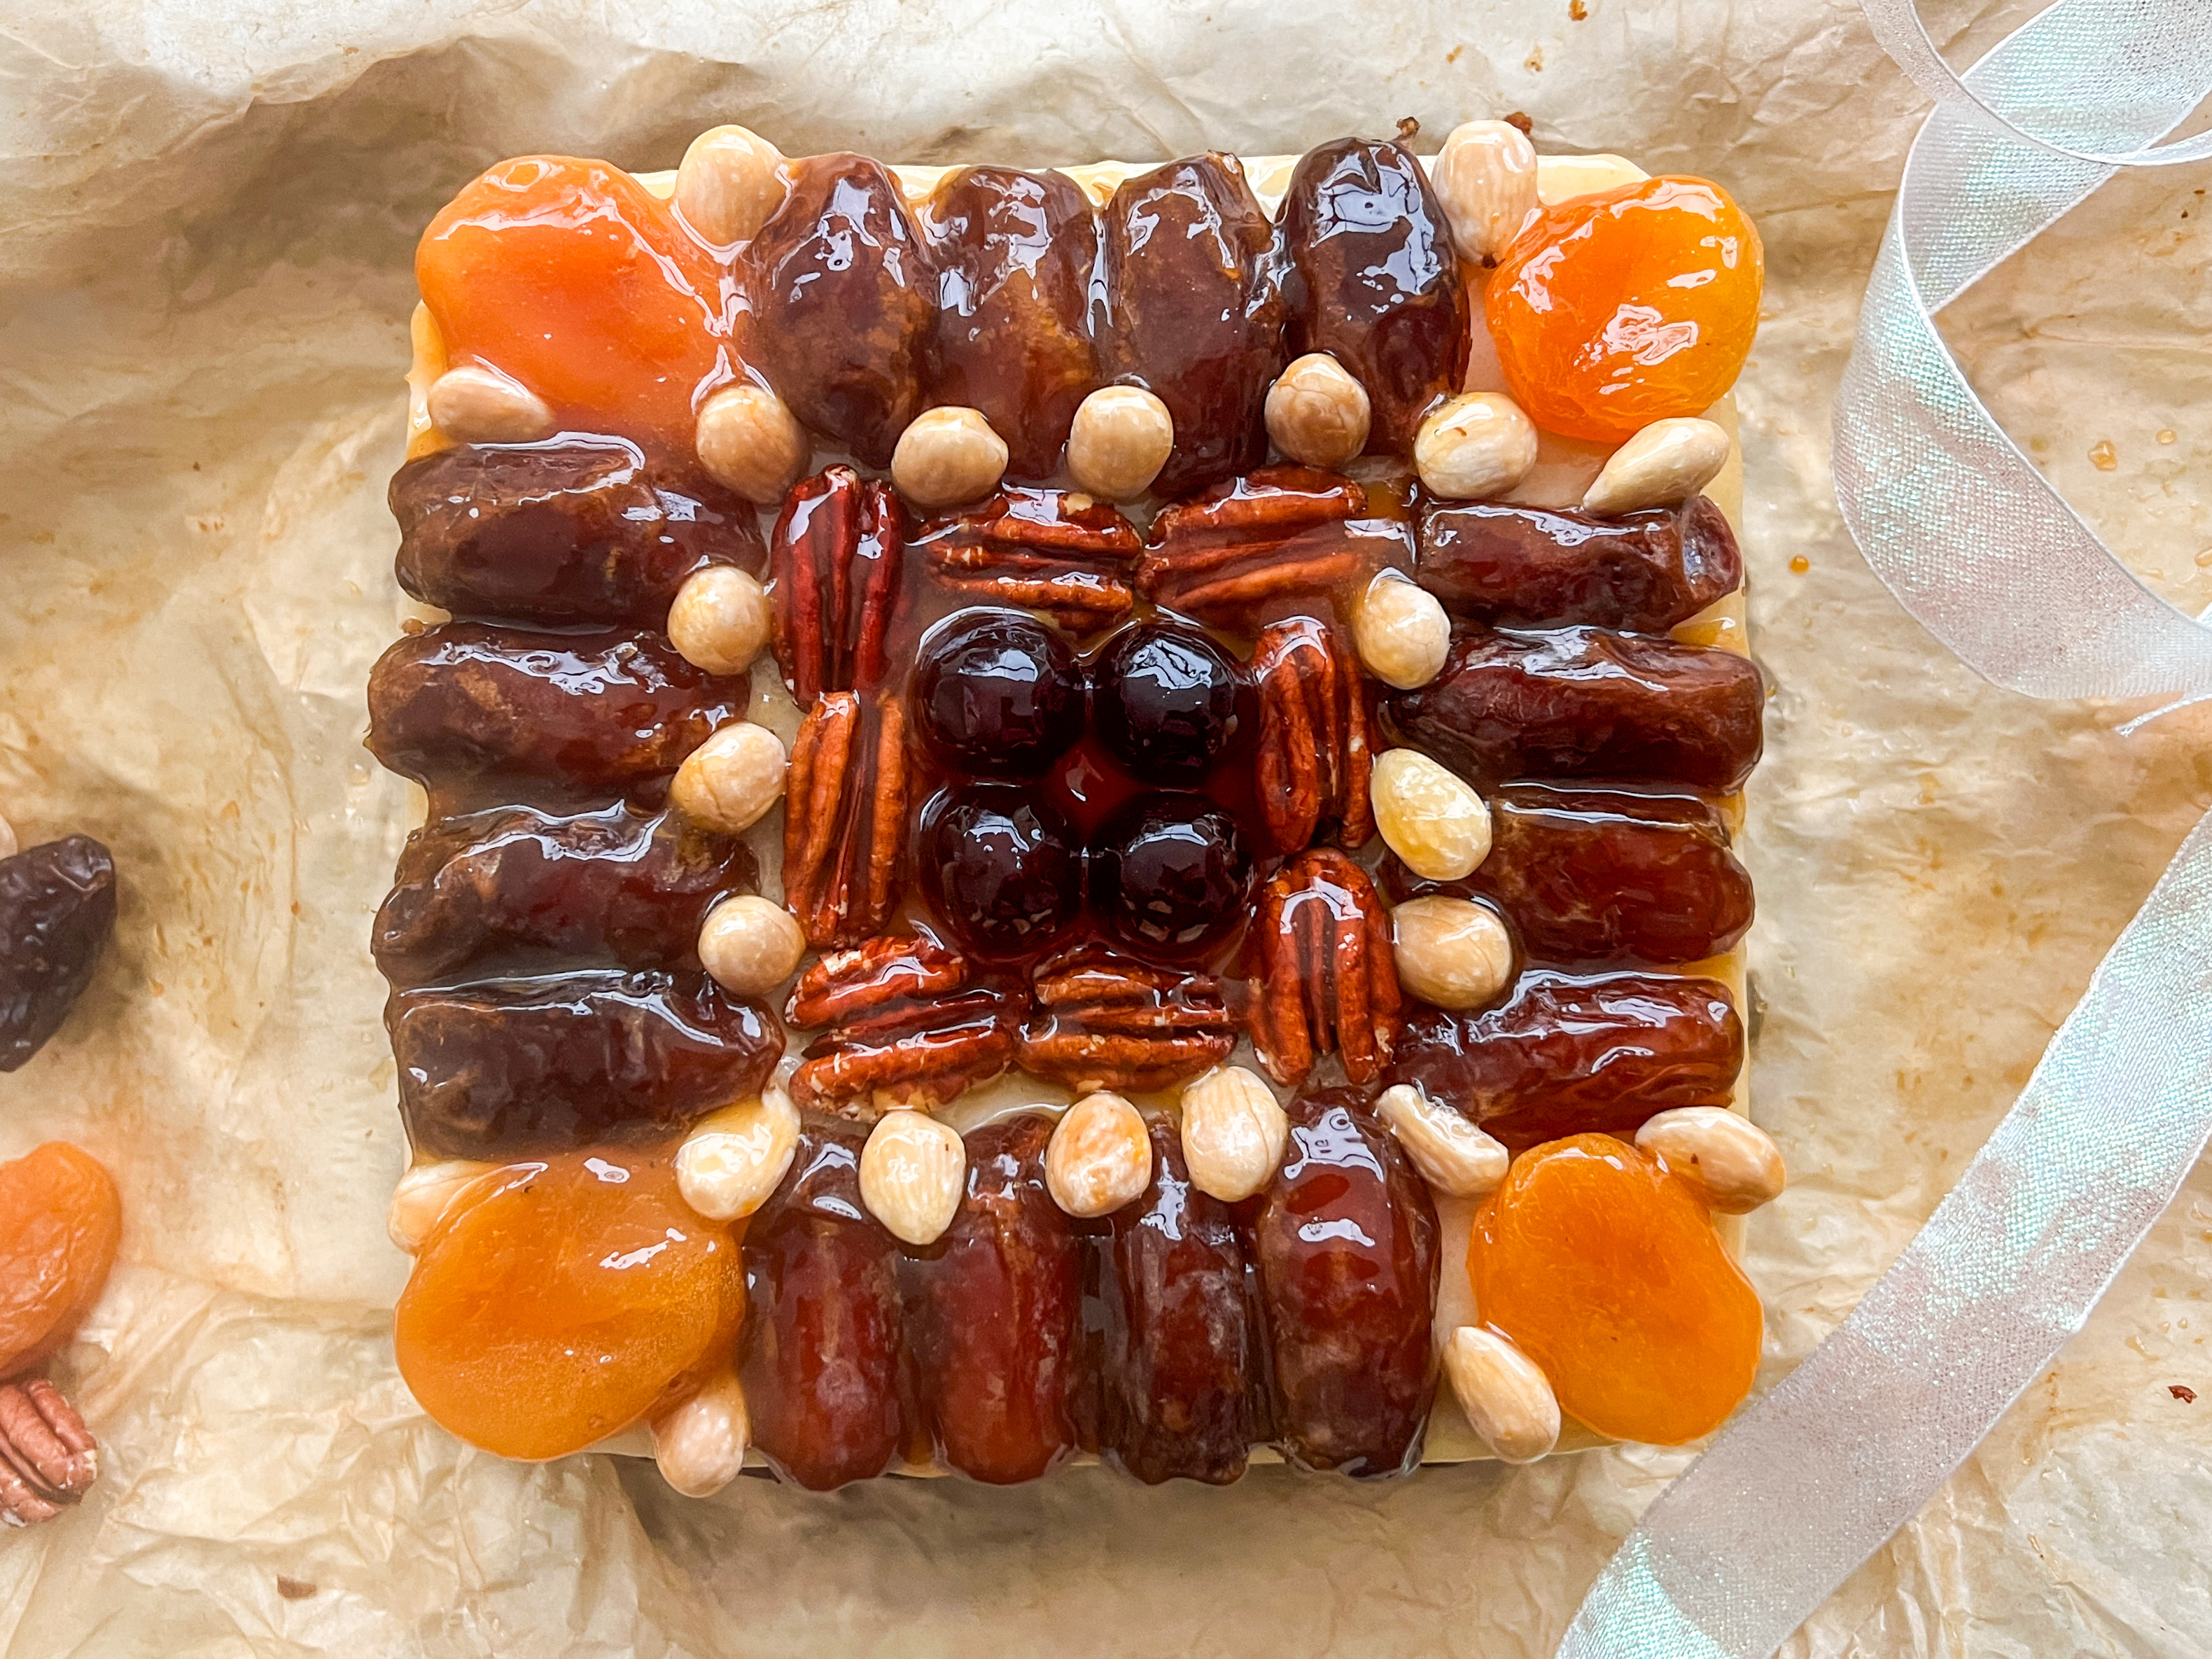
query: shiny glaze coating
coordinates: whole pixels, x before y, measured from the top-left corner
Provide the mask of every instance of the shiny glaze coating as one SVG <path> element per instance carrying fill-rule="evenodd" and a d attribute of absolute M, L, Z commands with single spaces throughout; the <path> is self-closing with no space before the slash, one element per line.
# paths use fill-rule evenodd
<path fill-rule="evenodd" d="M 931 629 L 918 647 L 910 699 L 916 733 L 933 758 L 951 769 L 975 777 L 1030 777 L 1041 773 L 1081 738 L 1085 715 L 1084 679 L 1072 649 L 1057 632 L 1021 611 L 977 608 L 957 612 Z"/>
<path fill-rule="evenodd" d="M 1056 471 L 1075 410 L 1097 378 L 1090 328 L 1090 286 L 1098 246 L 1097 216 L 1084 191 L 1064 173 L 991 167 L 956 168 L 940 181 L 917 216 L 938 262 L 937 316 L 928 388 L 930 404 L 971 406 L 982 413 L 1009 447 L 1008 476 L 1018 480 L 1042 481 Z"/>
<path fill-rule="evenodd" d="M 797 483 L 787 495 L 769 538 L 774 648 L 785 683 L 803 711 L 823 692 L 876 689 L 886 673 L 885 642 L 900 602 L 907 527 L 902 503 L 887 481 L 862 478 L 851 466 L 836 464 Z"/>
<path fill-rule="evenodd" d="M 1752 661 L 1729 651 L 1574 627 L 1537 635 L 1470 630 L 1456 638 L 1443 670 L 1427 687 L 1391 696 L 1384 704 L 1389 727 L 1403 739 L 1477 781 L 1516 777 L 1662 779 L 1717 791 L 1741 785 L 1762 753 L 1765 684 Z"/>
<path fill-rule="evenodd" d="M 1457 1014 L 1416 1006 L 1400 1033 L 1388 1081 L 1419 1084 L 1432 1099 L 1447 1103 L 1515 1151 L 1571 1133 L 1596 1132 L 1627 1134 L 1658 1111 L 1682 1106 L 1724 1103 L 1744 1062 L 1746 1035 L 1726 987 L 1710 980 L 1631 974 L 1578 977 L 1552 972 L 1524 973 L 1506 1003 L 1476 1013 Z"/>
<path fill-rule="evenodd" d="M 1547 627 L 1588 624 L 1634 632 L 1661 633 L 1695 615 L 1741 584 L 1743 563 L 1735 536 L 1720 509 L 1702 495 L 1677 508 L 1650 509 L 1607 520 L 1580 513 L 1488 503 L 1433 504 L 1421 516 L 1417 573 L 1420 581 L 1453 613 L 1505 626 Z"/>
<path fill-rule="evenodd" d="M 1107 936 L 1146 959 L 1168 960 L 1194 957 L 1221 943 L 1243 922 L 1254 875 L 1253 860 L 1234 817 L 1197 794 L 1160 791 L 1133 797 L 1103 821 L 1091 840 L 1089 860 L 1089 896 L 1094 919 Z"/>
<path fill-rule="evenodd" d="M 1262 1432 L 1254 1392 L 1261 1370 L 1261 1334 L 1248 1288 L 1246 1255 L 1229 1207 L 1192 1185 L 1175 1125 L 1157 1118 L 1148 1124 L 1153 1160 L 1152 1181 L 1139 1200 L 1109 1217 L 1101 1296 L 1104 1318 L 1100 1393 L 1100 1449 L 1106 1461 L 1149 1485 L 1179 1477 L 1218 1485 L 1235 1480 L 1245 1468 L 1248 1448 Z"/>
<path fill-rule="evenodd" d="M 764 553 L 753 508 L 713 483 L 649 465 L 635 446 L 614 439 L 566 438 L 533 446 L 451 447 L 409 463 L 392 479 L 387 499 L 402 535 L 396 569 L 401 588 L 416 599 L 463 616 L 527 623 L 612 623 L 659 626 L 685 577 L 708 563 L 728 563 L 757 573 Z"/>
<path fill-rule="evenodd" d="M 666 1134 L 708 1111 L 758 1091 L 782 1052 L 782 1028 L 758 1005 L 731 998 L 701 973 L 599 970 L 395 994 L 385 1016 L 398 1069 L 402 1111 L 418 1155 L 486 1159 Z"/>
<path fill-rule="evenodd" d="M 647 817 L 619 805 L 562 817 L 518 805 L 435 821 L 410 835 L 372 933 L 372 950 L 380 970 L 395 987 L 422 985 L 448 977 L 465 964 L 498 971 L 538 956 L 608 959 L 630 969 L 696 964 L 695 940 L 707 913 L 725 894 L 754 891 L 757 875 L 753 855 L 740 840 L 701 832 L 672 811 Z"/>
<path fill-rule="evenodd" d="M 927 1254 L 907 1256 L 908 1335 L 934 1444 L 946 1466 L 988 1484 L 1010 1484 L 1041 1476 L 1075 1450 L 1081 1376 L 1084 1267 L 1082 1243 L 1046 1188 L 1042 1163 L 1054 1121 L 1030 1113 L 979 1128 L 966 1137 L 968 1174 L 960 1209 L 946 1234 Z"/>
<path fill-rule="evenodd" d="M 900 434 L 922 406 L 922 380 L 935 308 L 935 279 L 928 254 L 893 177 L 880 163 L 864 156 L 840 152 L 788 162 L 789 193 L 745 252 L 754 303 L 747 343 L 772 386 L 802 422 L 875 469 L 887 467 Z"/>
<path fill-rule="evenodd" d="M 22 850 L 0 861 L 0 1073 L 18 1070 L 55 1034 L 88 983 L 113 930 L 117 909 L 116 871 L 109 849 L 89 836 L 76 835 Z"/>
<path fill-rule="evenodd" d="M 755 1444 L 781 1478 L 822 1492 L 882 1473 L 904 1449 L 911 1409 L 897 1244 L 865 1208 L 859 1191 L 858 1164 L 866 1132 L 854 1124 L 809 1114 L 784 1181 L 748 1224 L 743 1243 L 748 1294 L 748 1321 L 739 1351 L 740 1368 Z"/>
<path fill-rule="evenodd" d="M 1279 234 L 1289 260 L 1286 357 L 1328 352 L 1366 389 L 1373 411 L 1367 447 L 1370 453 L 1409 453 L 1421 419 L 1458 387 L 1467 349 L 1469 308 L 1447 219 L 1419 161 L 1401 143 L 1345 138 L 1308 150 L 1295 169 L 1281 206 Z"/>
<path fill-rule="evenodd" d="M 1163 399 L 1174 420 L 1176 447 L 1152 488 L 1162 498 L 1183 495 L 1263 462 L 1268 447 L 1261 414 L 1266 391 L 1284 362 L 1284 308 L 1274 272 L 1273 228 L 1233 158 L 1210 152 L 1173 162 L 1122 182 L 1101 216 L 1106 318 L 1099 337 L 1100 372 L 1106 380 L 1139 384 Z"/>
<path fill-rule="evenodd" d="M 1370 1112 L 1364 1090 L 1322 1088 L 1304 1091 L 1290 1104 L 1291 1141 L 1283 1162 L 1249 1223 L 1249 1250 L 1256 1267 L 1271 1341 L 1274 1429 L 1285 1455 L 1300 1466 L 1369 1477 L 1401 1474 L 1418 1463 L 1437 1374 L 1431 1334 L 1440 1267 L 1438 1225 L 1428 1190 L 1390 1134 Z"/>
<path fill-rule="evenodd" d="M 380 656 L 368 677 L 369 749 L 387 769 L 422 782 L 437 796 L 526 781 L 553 793 L 600 799 L 665 779 L 717 726 L 739 718 L 749 702 L 749 676 L 712 677 L 687 662 L 660 635 L 615 629 L 556 634 L 453 622 L 400 638 Z"/>
<path fill-rule="evenodd" d="M 1510 919 L 1526 955 L 1543 963 L 1566 963 L 1628 959 L 1655 963 L 1694 962 L 1718 955 L 1738 942 L 1753 918 L 1753 893 L 1749 874 L 1729 850 L 1727 831 L 1715 809 L 1696 798 L 1518 784 L 1502 787 L 1490 795 L 1492 849 L 1472 877 L 1459 883 L 1422 882 L 1393 858 L 1382 868 L 1385 884 L 1395 900 L 1430 892 L 1490 897 Z"/>
<path fill-rule="evenodd" d="M 1133 625 L 1115 635 L 1091 663 L 1092 723 L 1105 750 L 1137 778 L 1162 786 L 1193 786 L 1201 781 L 1225 751 L 1237 728 L 1240 681 L 1235 662 L 1210 635 L 1186 625 L 1157 619 Z"/>
<path fill-rule="evenodd" d="M 940 792 L 923 808 L 915 850 L 915 866 L 925 899 L 964 951 L 983 961 L 1005 961 L 1039 957 L 1058 942 L 1075 920 L 1083 902 L 1083 856 L 1078 832 L 1060 811 L 1032 791 L 1006 784 L 971 784 Z"/>

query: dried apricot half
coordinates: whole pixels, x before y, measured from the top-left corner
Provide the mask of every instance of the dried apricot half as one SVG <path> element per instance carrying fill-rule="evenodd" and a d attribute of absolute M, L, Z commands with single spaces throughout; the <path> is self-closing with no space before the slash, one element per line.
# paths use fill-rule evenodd
<path fill-rule="evenodd" d="M 1694 1191 L 1654 1156 L 1608 1135 L 1582 1134 L 1542 1145 L 1516 1158 L 1503 1185 L 1484 1203 L 1474 1223 L 1468 1261 L 1480 1320 L 1532 1358 L 1549 1378 L 1563 1409 L 1599 1432 L 1617 1439 L 1672 1445 L 1698 1438 L 1718 1426 L 1750 1390 L 1759 1357 L 1763 1320 L 1758 1295 L 1724 1249 Z"/>
<path fill-rule="evenodd" d="M 108 1170 L 88 1154 L 66 1142 L 51 1142 L 0 1168 L 0 1380 L 19 1373 L 43 1361 L 66 1342 L 97 1298 L 113 1265 L 121 1231 L 120 1199 Z"/>
<path fill-rule="evenodd" d="M 732 1351 L 745 1307 L 738 1243 L 727 1227 L 703 1221 L 682 1200 L 672 1160 L 608 1151 L 514 1164 L 489 1173 L 459 1194 L 425 1238 L 395 1314 L 395 1346 L 402 1375 L 423 1409 L 456 1436 L 504 1457 L 539 1461 L 579 1451 L 679 1397 Z"/>

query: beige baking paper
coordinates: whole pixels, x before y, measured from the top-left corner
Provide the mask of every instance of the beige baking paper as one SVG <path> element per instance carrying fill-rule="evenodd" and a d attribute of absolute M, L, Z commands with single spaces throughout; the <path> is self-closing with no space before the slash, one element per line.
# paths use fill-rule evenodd
<path fill-rule="evenodd" d="M 1721 179 L 1759 216 L 1769 253 L 1768 319 L 1741 386 L 1754 640 L 1778 685 L 1745 843 L 1763 906 L 1752 940 L 1755 1111 L 1790 1154 L 1795 1186 L 1747 1229 L 1747 1262 L 1770 1306 L 1769 1381 L 1829 1330 L 1918 1224 L 1994 1121 L 2212 790 L 2212 714 L 2184 714 L 2121 741 L 2122 708 L 2034 704 L 1980 684 L 1899 612 L 1842 535 L 1826 479 L 1827 407 L 1918 102 L 1844 0 L 1498 0 L 1449 6 L 519 3 L 13 2 L 0 40 L 0 806 L 29 843 L 81 828 L 109 842 L 123 871 L 118 939 L 64 1034 L 0 1089 L 0 1157 L 65 1135 L 110 1162 L 131 1206 L 125 1265 L 63 1374 L 108 1449 L 101 1486 L 61 1522 L 0 1539 L 0 1652 L 17 1656 L 895 1655 L 1545 1655 L 1612 1545 L 1688 1453 L 1613 1449 L 1516 1470 L 1469 1464 L 1374 1488 L 1261 1468 L 1230 1491 L 1147 1491 L 1096 1468 L 1000 1492 L 957 1481 L 883 1481 L 821 1499 L 751 1480 L 703 1504 L 671 1496 L 648 1462 L 601 1457 L 527 1469 L 468 1452 L 421 1417 L 392 1370 L 386 1311 L 405 1271 L 382 1219 L 404 1152 L 366 935 L 411 808 L 361 748 L 363 674 L 398 616 L 382 487 L 401 453 L 412 238 L 459 183 L 506 154 L 556 149 L 665 168 L 701 128 L 743 121 L 794 153 L 850 146 L 911 161 L 1165 157 L 1206 147 L 1277 153 L 1416 115 L 1431 143 L 1460 118 L 1526 109 L 1544 151 L 1609 151 Z M 2081 1336 L 1930 1507 L 1794 1641 L 1798 1655 L 2201 1655 L 2212 1642 L 2211 1182 L 2201 1170 Z M 2192 611 L 2212 600 L 2212 307 L 2201 175 L 2115 184 L 1954 311 L 1949 332 L 1996 414 L 2145 576 Z M 1968 52 L 2019 23 L 2033 5 L 1929 5 Z"/>

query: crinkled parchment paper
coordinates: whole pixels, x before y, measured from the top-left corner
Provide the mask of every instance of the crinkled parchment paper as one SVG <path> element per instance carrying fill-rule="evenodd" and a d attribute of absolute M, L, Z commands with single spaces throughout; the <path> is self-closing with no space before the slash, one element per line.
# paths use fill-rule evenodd
<path fill-rule="evenodd" d="M 366 936 L 410 807 L 362 749 L 364 672 L 398 615 L 381 487 L 399 458 L 413 236 L 459 183 L 505 154 L 550 149 L 666 167 L 700 128 L 743 120 L 794 152 L 851 146 L 895 160 L 1056 161 L 1290 149 L 1418 115 L 1432 142 L 1459 118 L 1525 108 L 1545 150 L 1609 151 L 1723 179 L 1760 218 L 1771 264 L 1767 321 L 1742 386 L 1756 646 L 1778 683 L 1747 844 L 1763 902 L 1753 939 L 1755 1110 L 1790 1152 L 1796 1183 L 1748 1229 L 1748 1263 L 1771 1307 L 1770 1379 L 1808 1351 L 1907 1239 L 2010 1100 L 2097 961 L 2212 793 L 2212 714 L 2181 715 L 2122 741 L 2123 708 L 2036 704 L 1978 684 L 1897 611 L 1843 536 L 1827 483 L 1827 406 L 1918 104 L 1845 0 L 1487 0 L 1449 5 L 830 3 L 409 0 L 14 0 L 0 39 L 0 805 L 31 842 L 82 828 L 115 848 L 124 892 L 118 942 L 64 1035 L 0 1089 L 0 1157 L 64 1134 L 114 1166 L 131 1208 L 124 1265 L 64 1374 L 110 1450 L 94 1498 L 57 1525 L 0 1540 L 0 1644 L 9 1656 L 1099 1654 L 1543 1656 L 1615 1540 L 1688 1454 L 1617 1449 L 1516 1470 L 1462 1465 L 1377 1489 L 1259 1468 L 1229 1492 L 1146 1491 L 1095 1469 L 1003 1492 L 953 1481 L 884 1481 L 821 1499 L 751 1480 L 707 1504 L 671 1497 L 647 1462 L 603 1457 L 528 1469 L 469 1453 L 421 1417 L 392 1370 L 386 1312 L 404 1270 L 381 1224 L 403 1146 Z M 2202 1655 L 2212 1643 L 2212 1181 L 2201 1170 L 2078 1340 L 1944 1491 L 1792 1644 L 1804 1655 Z M 2212 314 L 2202 173 L 2113 185 L 1956 310 L 1949 331 L 2002 419 L 2151 580 L 2193 609 L 2212 599 Z M 1954 44 L 1978 51 L 2031 8 L 1930 4 Z"/>

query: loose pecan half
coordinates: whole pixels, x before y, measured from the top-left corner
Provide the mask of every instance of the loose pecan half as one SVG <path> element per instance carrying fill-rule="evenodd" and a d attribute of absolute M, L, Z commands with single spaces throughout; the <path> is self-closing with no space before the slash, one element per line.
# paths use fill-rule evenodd
<path fill-rule="evenodd" d="M 1351 651 L 1338 630 L 1311 617 L 1297 617 L 1269 627 L 1259 635 L 1250 667 L 1261 712 L 1255 764 L 1256 793 L 1263 822 L 1277 853 L 1293 854 L 1310 845 L 1326 822 L 1334 823 L 1339 842 L 1348 848 L 1364 845 L 1375 831 L 1369 790 L 1372 767 L 1366 687 Z"/>
<path fill-rule="evenodd" d="M 1231 617 L 1267 602 L 1337 589 L 1355 579 L 1367 561 L 1367 550 L 1346 522 L 1366 513 L 1366 492 L 1354 481 L 1313 469 L 1285 465 L 1266 468 L 1217 486 L 1194 500 L 1168 507 L 1154 520 L 1151 542 L 1137 570 L 1138 588 L 1158 605 L 1202 618 Z"/>
<path fill-rule="evenodd" d="M 823 694 L 802 722 L 793 744 L 787 788 L 782 877 L 786 902 L 816 948 L 859 943 L 881 931 L 898 896 L 909 799 L 904 713 L 896 699 L 848 690 Z"/>
<path fill-rule="evenodd" d="M 770 539 L 773 644 L 787 685 L 802 708 L 824 692 L 874 689 L 886 673 L 885 643 L 898 595 L 906 530 L 903 508 L 889 483 L 863 479 L 848 465 L 834 465 L 793 487 Z"/>
<path fill-rule="evenodd" d="M 1288 861 L 1262 891 L 1260 916 L 1252 935 L 1258 959 L 1256 981 L 1250 988 L 1247 1019 L 1261 1062 L 1278 1082 L 1293 1086 L 1304 1080 L 1320 1055 L 1338 1052 L 1346 1079 L 1358 1085 L 1373 1081 L 1389 1059 L 1401 1018 L 1401 994 L 1393 960 L 1389 916 L 1369 876 L 1340 851 L 1316 848 Z"/>
<path fill-rule="evenodd" d="M 97 1444 L 81 1418 L 51 1382 L 40 1378 L 0 1386 L 0 1519 L 14 1526 L 31 1526 L 53 1518 L 87 1493 L 97 1476 Z"/>
<path fill-rule="evenodd" d="M 1134 601 L 1127 574 L 1144 546 L 1134 526 L 1115 507 L 1081 494 L 1055 489 L 1008 487 L 978 507 L 927 526 L 921 538 L 931 574 L 939 584 L 965 595 L 1045 612 L 1073 634 L 1083 635 L 1108 627 L 1129 614 Z"/>
<path fill-rule="evenodd" d="M 963 990 L 968 971 L 964 959 L 921 933 L 880 936 L 857 948 L 829 953 L 800 976 L 787 1012 L 795 1024 L 828 1024 L 832 1027 L 807 1048 L 791 1082 L 793 1098 L 801 1107 L 848 1105 L 855 1109 L 933 1108 L 1004 1071 L 1015 1052 L 1014 1010 L 1004 993 L 988 989 Z"/>
<path fill-rule="evenodd" d="M 1142 1091 L 1165 1088 L 1218 1063 L 1235 1048 L 1235 1032 L 1216 979 L 1155 967 L 1096 947 L 1083 947 L 1042 965 L 1034 981 L 1035 1008 L 1020 1036 L 1019 1064 L 1033 1074 L 1065 1082 L 1079 1095 L 1101 1089 Z"/>

